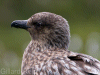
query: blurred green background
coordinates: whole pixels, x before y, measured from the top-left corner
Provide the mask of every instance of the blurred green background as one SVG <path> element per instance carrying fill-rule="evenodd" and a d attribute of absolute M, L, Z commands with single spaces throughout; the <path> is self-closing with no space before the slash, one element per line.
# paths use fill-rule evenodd
<path fill-rule="evenodd" d="M 32 15 L 38 12 L 43 12 L 45 11 L 54 13 L 62 16 L 68 20 L 70 27 L 71 37 L 70 46 L 69 50 L 76 52 L 78 52 L 90 55 L 100 60 L 100 0 L 0 0 L 0 75 L 20 75 L 21 62 L 24 50 L 30 41 L 31 39 L 28 32 L 22 29 L 19 29 L 11 28 L 11 22 L 14 20 L 18 20 L 27 19 Z"/>

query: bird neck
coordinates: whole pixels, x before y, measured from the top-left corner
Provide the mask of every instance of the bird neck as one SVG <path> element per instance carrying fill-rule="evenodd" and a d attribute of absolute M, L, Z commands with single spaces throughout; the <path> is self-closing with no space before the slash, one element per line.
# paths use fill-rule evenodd
<path fill-rule="evenodd" d="M 26 50 L 31 53 L 35 51 L 36 52 L 41 52 L 49 50 L 50 51 L 63 50 L 69 50 L 67 48 L 63 48 L 55 47 L 56 46 L 53 47 L 48 45 L 43 42 L 42 42 L 31 40 L 31 41 L 27 47 Z"/>

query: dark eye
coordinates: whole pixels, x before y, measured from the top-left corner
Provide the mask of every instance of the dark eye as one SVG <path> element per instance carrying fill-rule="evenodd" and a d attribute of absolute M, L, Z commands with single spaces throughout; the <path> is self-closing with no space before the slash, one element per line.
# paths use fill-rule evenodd
<path fill-rule="evenodd" d="M 41 27 L 42 24 L 40 23 L 35 24 L 39 27 Z"/>
<path fill-rule="evenodd" d="M 42 23 L 36 22 L 34 22 L 33 25 L 35 25 L 37 27 L 41 27 Z"/>

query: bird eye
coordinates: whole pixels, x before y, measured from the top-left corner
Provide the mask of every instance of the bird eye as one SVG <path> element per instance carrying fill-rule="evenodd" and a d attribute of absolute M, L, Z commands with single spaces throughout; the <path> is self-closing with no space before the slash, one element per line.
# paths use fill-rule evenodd
<path fill-rule="evenodd" d="M 37 27 L 41 27 L 42 23 L 36 22 L 32 24 L 35 25 Z"/>
<path fill-rule="evenodd" d="M 41 23 L 39 23 L 35 24 L 39 27 L 41 27 Z"/>

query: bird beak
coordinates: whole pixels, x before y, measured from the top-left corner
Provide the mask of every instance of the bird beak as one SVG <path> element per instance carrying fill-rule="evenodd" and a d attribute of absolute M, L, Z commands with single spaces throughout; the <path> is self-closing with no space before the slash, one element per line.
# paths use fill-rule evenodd
<path fill-rule="evenodd" d="M 16 20 L 11 23 L 11 27 L 19 28 L 26 29 L 31 28 L 28 26 L 27 25 L 28 20 Z"/>

